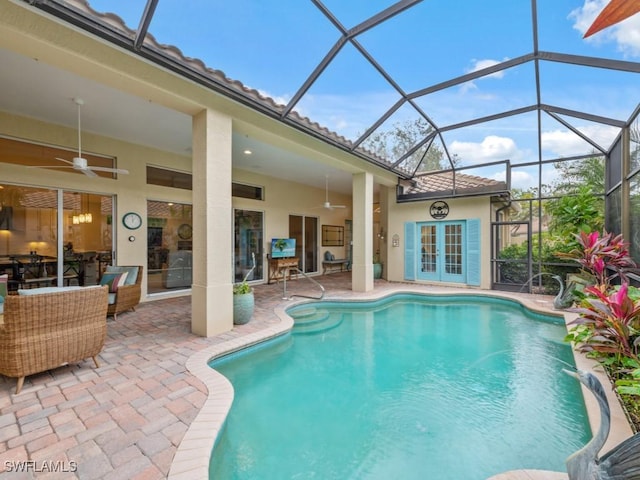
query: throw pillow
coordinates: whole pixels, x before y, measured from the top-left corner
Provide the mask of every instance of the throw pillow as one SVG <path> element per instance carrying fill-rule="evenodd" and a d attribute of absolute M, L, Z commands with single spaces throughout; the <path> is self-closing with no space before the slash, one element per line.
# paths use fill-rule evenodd
<path fill-rule="evenodd" d="M 119 287 L 123 285 L 127 277 L 127 272 L 117 273 L 107 273 L 105 272 L 102 277 L 100 284 L 109 286 L 109 293 L 116 293 Z"/>
<path fill-rule="evenodd" d="M 5 275 L 0 275 L 0 299 L 4 300 L 4 297 L 6 297 L 8 293 L 8 274 L 3 274 Z"/>

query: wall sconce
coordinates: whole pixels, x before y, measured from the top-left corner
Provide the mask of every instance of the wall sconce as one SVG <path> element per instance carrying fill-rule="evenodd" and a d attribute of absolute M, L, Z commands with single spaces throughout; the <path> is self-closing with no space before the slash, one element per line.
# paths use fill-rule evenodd
<path fill-rule="evenodd" d="M 398 234 L 394 234 L 392 238 L 392 247 L 399 247 L 400 245 L 400 238 Z"/>

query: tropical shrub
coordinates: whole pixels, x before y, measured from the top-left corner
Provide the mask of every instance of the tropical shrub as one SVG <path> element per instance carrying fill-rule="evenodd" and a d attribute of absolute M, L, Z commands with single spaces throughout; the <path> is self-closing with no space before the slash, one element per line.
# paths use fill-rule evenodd
<path fill-rule="evenodd" d="M 602 291 L 606 291 L 610 287 L 611 279 L 617 276 L 623 281 L 627 281 L 625 271 L 630 268 L 635 268 L 636 264 L 629 255 L 628 246 L 623 240 L 622 235 L 615 235 L 605 232 L 601 237 L 598 231 L 589 233 L 581 232 L 575 236 L 579 245 L 568 253 L 557 253 L 561 257 L 573 259 L 581 265 L 583 272 L 594 277 L 594 284 L 599 286 Z"/>
<path fill-rule="evenodd" d="M 578 307 L 568 310 L 579 314 L 578 318 L 570 323 L 588 327 L 576 331 L 572 339 L 580 342 L 579 350 L 585 352 L 596 352 L 600 354 L 611 354 L 619 360 L 624 357 L 636 360 L 638 359 L 638 339 L 640 324 L 640 303 L 635 302 L 628 296 L 628 287 L 625 282 L 620 288 L 608 295 L 598 286 L 590 286 L 585 288 L 586 296 Z"/>
<path fill-rule="evenodd" d="M 584 274 L 589 275 L 593 284 L 584 288 L 582 299 L 576 308 L 568 309 L 580 315 L 569 325 L 573 325 L 566 339 L 575 343 L 577 349 L 596 359 L 602 364 L 613 381 L 632 421 L 636 430 L 640 428 L 640 403 L 636 400 L 640 394 L 640 291 L 636 288 L 628 285 L 625 271 L 636 266 L 629 254 L 627 246 L 620 235 L 581 232 L 577 237 L 578 246 L 567 255 L 579 263 Z M 612 279 L 617 277 L 622 281 L 622 285 L 612 285 Z"/>
<path fill-rule="evenodd" d="M 545 212 L 550 215 L 551 220 L 549 225 L 550 231 L 553 235 L 562 238 L 572 240 L 574 235 L 583 232 L 598 231 L 603 228 L 604 224 L 603 206 L 604 202 L 603 198 L 593 194 L 593 189 L 588 185 L 584 185 L 574 194 L 561 195 L 558 199 L 547 201 Z"/>

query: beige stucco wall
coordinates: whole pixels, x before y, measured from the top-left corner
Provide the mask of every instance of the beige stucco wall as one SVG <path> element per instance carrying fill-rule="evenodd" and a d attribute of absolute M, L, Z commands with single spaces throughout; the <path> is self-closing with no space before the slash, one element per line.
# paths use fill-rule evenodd
<path fill-rule="evenodd" d="M 264 212 L 265 231 L 263 251 L 269 253 L 271 239 L 289 236 L 289 215 L 301 215 L 318 219 L 318 234 L 317 241 L 319 266 L 323 253 L 328 250 L 332 252 L 337 258 L 345 258 L 347 246 L 341 247 L 323 247 L 321 241 L 322 225 L 345 225 L 345 219 L 351 219 L 351 197 L 331 192 L 330 197 L 331 203 L 337 205 L 347 205 L 345 209 L 328 210 L 320 208 L 325 200 L 325 190 L 243 170 L 233 169 L 233 181 L 264 187 L 265 201 L 237 198 L 233 197 L 233 208 L 260 211 Z M 263 258 L 264 266 L 266 272 L 266 258 Z"/>
<path fill-rule="evenodd" d="M 395 191 L 391 189 L 385 189 L 385 195 L 388 206 L 388 213 L 381 223 L 384 225 L 385 237 L 383 256 L 385 277 L 391 281 L 404 281 L 404 250 L 405 246 L 404 229 L 404 222 L 436 221 L 430 216 L 429 209 L 434 200 L 398 204 L 395 200 Z M 490 197 L 473 197 L 460 199 L 448 199 L 449 213 L 444 221 L 475 219 L 480 219 L 481 227 L 481 283 L 480 288 L 489 289 L 491 284 L 490 269 L 490 234 L 491 212 Z M 392 238 L 396 234 L 400 237 L 399 247 L 392 247 Z"/>
<path fill-rule="evenodd" d="M 115 156 L 119 167 L 130 170 L 130 175 L 120 175 L 118 179 L 91 178 L 63 171 L 32 169 L 10 164 L 0 164 L 0 182 L 11 183 L 39 187 L 61 188 L 76 191 L 112 195 L 116 195 L 114 233 L 117 262 L 121 264 L 141 264 L 146 266 L 147 253 L 146 236 L 146 201 L 153 200 L 192 204 L 192 192 L 181 189 L 146 184 L 146 165 L 152 165 L 191 173 L 191 158 L 174 154 L 89 133 L 83 132 L 83 152 Z M 347 208 L 330 211 L 320 207 L 326 198 L 324 189 L 315 188 L 244 170 L 234 169 L 232 173 L 233 181 L 262 186 L 265 193 L 265 201 L 236 198 L 232 199 L 233 208 L 263 211 L 265 215 L 265 238 L 264 253 L 269 252 L 270 238 L 288 236 L 289 215 L 303 215 L 318 218 L 318 261 L 324 252 L 329 249 L 337 258 L 344 258 L 347 247 L 321 247 L 321 228 L 323 224 L 345 226 L 345 219 L 351 219 L 351 196 L 330 192 L 331 203 L 346 205 Z M 71 149 L 70 157 L 77 143 L 77 130 L 30 119 L 0 111 L 0 131 L 2 135 Z M 140 230 L 132 232 L 123 227 L 121 222 L 122 214 L 134 210 L 143 217 L 144 223 Z M 128 238 L 133 233 L 136 237 L 136 242 L 129 242 Z M 146 280 L 143 288 L 146 295 Z"/>

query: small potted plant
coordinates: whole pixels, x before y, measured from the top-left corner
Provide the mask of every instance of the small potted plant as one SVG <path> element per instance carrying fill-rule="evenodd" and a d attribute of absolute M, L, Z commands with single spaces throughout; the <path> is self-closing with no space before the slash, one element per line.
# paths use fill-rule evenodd
<path fill-rule="evenodd" d="M 242 282 L 235 284 L 233 288 L 233 321 L 235 325 L 242 325 L 249 322 L 254 312 L 254 294 L 251 286 L 247 283 L 247 279 L 251 274 L 255 267 L 255 254 L 252 252 L 253 266 L 246 274 Z"/>
<path fill-rule="evenodd" d="M 245 280 L 233 286 L 233 320 L 235 325 L 242 325 L 249 322 L 254 312 L 254 296 L 253 291 L 250 286 Z"/>
<path fill-rule="evenodd" d="M 373 269 L 374 279 L 378 279 L 382 278 L 382 274 L 383 264 L 381 263 L 379 253 L 376 253 L 373 258 Z"/>

